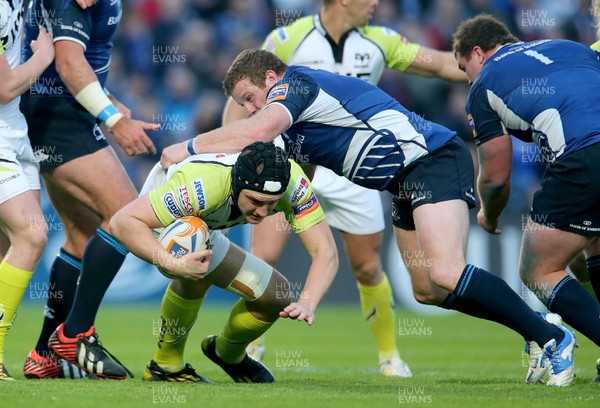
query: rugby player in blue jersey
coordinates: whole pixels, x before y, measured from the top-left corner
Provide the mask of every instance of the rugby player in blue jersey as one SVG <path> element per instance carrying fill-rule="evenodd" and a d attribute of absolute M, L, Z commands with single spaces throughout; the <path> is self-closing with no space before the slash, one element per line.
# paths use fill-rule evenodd
<path fill-rule="evenodd" d="M 466 108 L 479 156 L 478 190 L 482 205 L 477 221 L 489 233 L 498 234 L 498 220 L 509 198 L 512 151 L 510 134 L 524 141 L 536 143 L 547 163 L 540 189 L 536 192 L 523 236 L 519 266 L 521 279 L 551 311 L 557 313 L 569 324 L 600 346 L 600 306 L 585 288 L 565 271 L 568 264 L 584 249 L 587 257 L 586 263 L 590 276 L 600 274 L 600 138 L 600 65 L 598 54 L 586 45 L 566 40 L 544 40 L 521 42 L 511 34 L 504 24 L 488 15 L 480 15 L 461 24 L 454 36 L 453 48 L 460 68 L 464 70 L 472 83 Z"/>
<path fill-rule="evenodd" d="M 107 231 L 109 220 L 118 210 L 137 197 L 137 193 L 113 150 L 108 144 L 99 126 L 103 122 L 125 153 L 132 156 L 156 152 L 154 146 L 145 132 L 159 126 L 131 119 L 129 110 L 103 91 L 110 66 L 111 41 L 121 19 L 122 9 L 120 0 L 101 0 L 83 10 L 72 1 L 54 0 L 34 0 L 28 12 L 25 32 L 26 44 L 37 37 L 40 25 L 46 26 L 53 38 L 56 60 L 32 85 L 21 101 L 21 108 L 28 122 L 31 143 L 38 157 L 44 182 L 51 200 L 65 227 L 66 239 L 52 267 L 49 286 L 51 290 L 40 337 L 26 364 L 25 374 L 34 376 L 57 355 L 76 364 L 90 373 L 103 377 L 121 379 L 126 377 L 127 370 L 111 360 L 99 342 L 93 326 L 97 311 L 105 293 L 128 253 Z M 31 57 L 31 49 L 28 45 L 23 49 L 24 60 Z"/>
<path fill-rule="evenodd" d="M 436 305 L 500 323 L 518 332 L 525 340 L 534 341 L 542 347 L 551 362 L 549 385 L 570 385 L 574 376 L 574 334 L 568 329 L 548 323 L 536 313 L 500 278 L 465 261 L 469 224 L 468 209 L 475 206 L 474 173 L 470 153 L 456 133 L 408 111 L 379 88 L 360 79 L 298 66 L 289 66 L 266 50 L 245 50 L 235 59 L 224 80 L 224 91 L 247 110 L 250 117 L 200 135 L 187 141 L 166 148 L 162 154 L 161 163 L 164 169 L 196 152 L 233 152 L 256 140 L 269 141 L 281 134 L 290 152 L 303 162 L 326 167 L 364 187 L 392 193 L 395 234 L 402 250 L 417 253 L 423 251 L 431 266 L 417 281 L 429 283 L 427 296 L 418 297 L 421 302 Z"/>

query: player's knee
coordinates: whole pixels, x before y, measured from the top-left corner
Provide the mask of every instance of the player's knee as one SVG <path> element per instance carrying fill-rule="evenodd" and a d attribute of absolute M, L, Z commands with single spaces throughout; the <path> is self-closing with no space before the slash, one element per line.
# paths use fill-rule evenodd
<path fill-rule="evenodd" d="M 46 246 L 48 238 L 48 227 L 46 222 L 39 222 L 26 228 L 19 228 L 12 234 L 8 234 L 11 241 L 11 246 L 14 246 L 16 251 L 25 251 L 32 254 L 41 255 Z"/>
<path fill-rule="evenodd" d="M 380 278 L 381 272 L 379 258 L 377 253 L 370 257 L 364 258 L 358 262 L 352 262 L 352 267 L 353 271 L 359 283 L 366 285 L 371 286 L 375 285 Z"/>
<path fill-rule="evenodd" d="M 430 270 L 431 282 L 435 285 L 448 291 L 452 292 L 461 276 L 464 269 L 464 265 L 459 265 L 453 266 L 449 265 L 445 265 L 442 267 L 437 267 L 433 265 Z"/>
<path fill-rule="evenodd" d="M 413 295 L 416 301 L 422 304 L 431 305 L 437 305 L 441 303 L 446 298 L 441 296 L 435 291 L 434 291 L 432 286 L 424 287 L 413 287 Z"/>

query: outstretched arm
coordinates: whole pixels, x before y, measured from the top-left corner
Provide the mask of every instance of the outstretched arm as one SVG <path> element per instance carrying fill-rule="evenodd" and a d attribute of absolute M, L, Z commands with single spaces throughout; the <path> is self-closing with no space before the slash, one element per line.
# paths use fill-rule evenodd
<path fill-rule="evenodd" d="M 290 304 L 280 313 L 280 317 L 306 321 L 311 326 L 314 320 L 314 312 L 333 281 L 337 272 L 339 261 L 334 239 L 329 226 L 326 221 L 322 221 L 298 235 L 302 243 L 311 257 L 312 261 L 303 290 L 296 302 Z"/>
<path fill-rule="evenodd" d="M 405 72 L 426 77 L 436 77 L 450 81 L 459 82 L 468 82 L 465 72 L 461 71 L 452 52 L 448 51 L 441 51 L 422 46 L 420 49 L 413 62 Z"/>

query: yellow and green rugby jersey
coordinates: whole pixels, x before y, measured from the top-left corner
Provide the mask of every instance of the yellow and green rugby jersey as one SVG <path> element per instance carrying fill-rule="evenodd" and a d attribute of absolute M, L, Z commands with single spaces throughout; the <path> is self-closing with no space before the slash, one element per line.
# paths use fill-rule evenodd
<path fill-rule="evenodd" d="M 176 170 L 165 183 L 149 192 L 151 205 L 160 222 L 165 226 L 182 217 L 192 215 L 202 218 L 211 230 L 224 229 L 247 222 L 233 201 L 231 183 L 231 172 L 239 153 L 233 154 L 206 154 L 196 155 Z M 325 219 L 324 213 L 314 193 L 308 178 L 297 163 L 291 161 L 291 177 L 288 187 L 272 213 L 282 211 L 296 233 L 301 233 Z"/>
<path fill-rule="evenodd" d="M 302 17 L 290 25 L 273 30 L 267 37 L 262 47 L 276 55 L 289 65 L 301 65 L 345 75 L 356 76 L 376 85 L 379 81 L 383 71 L 387 67 L 401 72 L 406 70 L 413 62 L 421 46 L 407 41 L 402 35 L 391 29 L 379 26 L 365 26 L 351 30 L 342 37 L 338 46 L 330 41 L 318 15 Z"/>
<path fill-rule="evenodd" d="M 598 41 L 591 45 L 591 47 L 592 49 L 598 52 L 600 52 L 600 41 Z"/>

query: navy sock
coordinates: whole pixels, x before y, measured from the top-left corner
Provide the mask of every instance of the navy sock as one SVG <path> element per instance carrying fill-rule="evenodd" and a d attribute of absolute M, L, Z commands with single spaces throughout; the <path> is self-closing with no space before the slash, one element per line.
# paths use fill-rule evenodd
<path fill-rule="evenodd" d="M 568 275 L 556 285 L 548 301 L 548 309 L 562 316 L 563 320 L 592 340 L 596 345 L 600 346 L 600 305 L 583 286 L 572 277 Z"/>
<path fill-rule="evenodd" d="M 83 256 L 82 271 L 73 306 L 65 324 L 64 332 L 67 337 L 74 337 L 78 334 L 87 331 L 94 323 L 98 309 L 107 290 L 124 261 L 128 251 L 108 233 L 99 228 L 87 245 Z"/>
<path fill-rule="evenodd" d="M 497 322 L 515 330 L 526 339 L 532 339 L 542 347 L 550 340 L 554 338 L 558 343 L 565 337 L 561 329 L 545 321 L 540 315 L 535 312 L 500 278 L 484 270 L 467 264 L 453 293 L 457 297 L 469 300 L 481 307 L 491 311 L 490 315 Z"/>
<path fill-rule="evenodd" d="M 77 281 L 79 277 L 81 269 L 81 259 L 70 254 L 61 248 L 59 253 L 52 265 L 50 272 L 48 290 L 48 298 L 44 313 L 44 319 L 42 329 L 35 349 L 39 355 L 45 357 L 53 354 L 48 347 L 48 339 L 58 326 L 65 321 L 71 309 L 77 286 Z"/>
<path fill-rule="evenodd" d="M 533 339 L 526 337 L 530 333 L 523 332 L 520 326 L 514 325 L 512 321 L 499 314 L 468 299 L 457 297 L 453 294 L 451 292 L 439 307 L 450 310 L 455 310 L 470 316 L 495 322 L 501 324 L 510 328 L 522 335 L 525 341 L 530 341 Z"/>
<path fill-rule="evenodd" d="M 591 257 L 586 259 L 586 264 L 589 275 L 590 281 L 596 297 L 599 302 L 600 300 L 600 255 Z"/>

